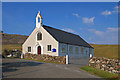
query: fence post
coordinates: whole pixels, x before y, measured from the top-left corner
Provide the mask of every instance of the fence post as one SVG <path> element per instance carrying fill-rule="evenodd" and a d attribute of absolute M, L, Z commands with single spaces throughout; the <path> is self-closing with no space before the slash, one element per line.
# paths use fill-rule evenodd
<path fill-rule="evenodd" d="M 22 53 L 21 55 L 21 59 L 23 59 L 24 58 L 24 54 Z"/>
<path fill-rule="evenodd" d="M 66 64 L 68 64 L 68 55 L 66 55 Z"/>

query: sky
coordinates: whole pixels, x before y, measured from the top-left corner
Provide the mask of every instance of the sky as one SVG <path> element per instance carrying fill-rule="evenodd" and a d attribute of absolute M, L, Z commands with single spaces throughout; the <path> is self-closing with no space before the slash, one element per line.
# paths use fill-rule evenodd
<path fill-rule="evenodd" d="M 4 33 L 13 34 L 30 35 L 33 30 L 34 30 L 36 26 L 35 21 L 36 16 L 39 10 L 40 11 L 43 18 L 43 24 L 46 25 L 59 29 L 69 32 L 79 35 L 85 40 L 89 43 L 98 44 L 117 44 L 118 42 L 118 30 L 120 30 L 120 28 L 118 28 L 118 3 L 116 2 L 47 2 L 49 3 L 45 2 L 3 2 L 2 5 L 2 29 Z"/>

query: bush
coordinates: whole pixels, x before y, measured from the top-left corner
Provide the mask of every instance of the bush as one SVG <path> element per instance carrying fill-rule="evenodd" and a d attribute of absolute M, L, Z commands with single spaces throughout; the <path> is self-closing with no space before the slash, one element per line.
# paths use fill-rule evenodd
<path fill-rule="evenodd" d="M 10 56 L 9 50 L 5 49 L 4 50 L 2 54 L 2 56 L 7 57 L 9 54 Z"/>
<path fill-rule="evenodd" d="M 18 51 L 16 51 L 4 49 L 3 53 L 2 54 L 3 59 L 5 56 L 5 58 L 9 55 L 11 54 L 12 56 L 10 57 L 13 57 L 20 58 L 21 54 L 21 51 L 16 50 Z"/>

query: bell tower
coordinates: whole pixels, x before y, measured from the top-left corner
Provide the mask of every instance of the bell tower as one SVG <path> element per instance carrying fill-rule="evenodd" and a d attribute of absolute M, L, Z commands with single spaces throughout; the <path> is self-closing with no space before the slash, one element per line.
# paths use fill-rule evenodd
<path fill-rule="evenodd" d="M 42 17 L 40 13 L 40 11 L 39 11 L 36 18 L 36 27 L 39 28 L 42 26 Z"/>

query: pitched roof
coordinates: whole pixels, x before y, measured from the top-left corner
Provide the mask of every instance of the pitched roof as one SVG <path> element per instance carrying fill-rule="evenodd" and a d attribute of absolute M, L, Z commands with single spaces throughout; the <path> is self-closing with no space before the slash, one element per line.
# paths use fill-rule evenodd
<path fill-rule="evenodd" d="M 55 29 L 55 28 L 44 25 L 43 24 L 43 28 L 55 38 L 58 42 L 63 43 L 74 45 L 77 45 L 87 47 L 92 48 L 94 47 L 92 47 L 78 35 L 67 32 L 57 29 Z"/>

